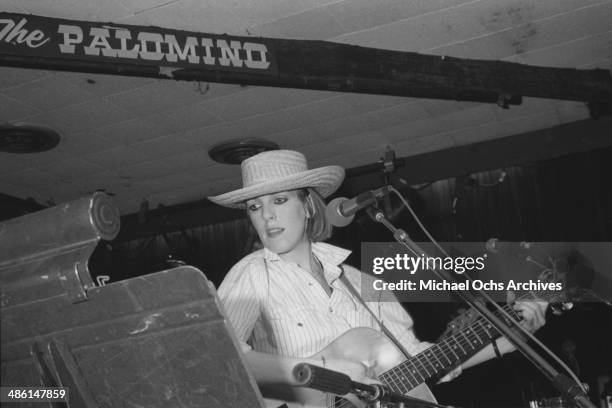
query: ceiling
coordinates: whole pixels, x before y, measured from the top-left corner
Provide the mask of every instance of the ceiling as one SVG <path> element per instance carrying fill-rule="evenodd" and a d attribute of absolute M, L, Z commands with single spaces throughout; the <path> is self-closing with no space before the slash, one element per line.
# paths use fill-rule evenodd
<path fill-rule="evenodd" d="M 284 148 L 297 149 L 306 154 L 313 166 L 336 163 L 350 168 L 376 162 L 390 145 L 399 157 L 409 156 L 527 132 L 588 118 L 588 111 L 583 103 L 525 98 L 522 105 L 503 110 L 496 105 L 424 99 L 166 80 L 0 67 L 0 123 L 25 123 L 50 126 L 63 136 L 58 147 L 48 152 L 29 154 L 0 153 L 0 192 L 20 198 L 32 197 L 42 204 L 72 200 L 99 189 L 111 193 L 123 214 L 137 212 L 143 198 L 152 206 L 185 203 L 240 186 L 239 167 L 214 163 L 207 154 L 210 147 L 224 140 L 253 137 L 274 141 Z M 551 67 L 612 69 L 612 1 L 590 0 L 209 0 L 2 0 L 3 11 L 71 19 L 157 26 L 200 32 L 302 39 L 318 39 L 386 49 L 471 58 L 504 60 Z"/>

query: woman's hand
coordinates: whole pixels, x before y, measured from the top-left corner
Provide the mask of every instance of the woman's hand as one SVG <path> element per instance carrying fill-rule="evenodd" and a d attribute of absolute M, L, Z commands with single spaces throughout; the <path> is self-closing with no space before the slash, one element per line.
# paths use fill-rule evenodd
<path fill-rule="evenodd" d="M 542 327 L 546 323 L 545 317 L 546 309 L 548 305 L 548 302 L 540 301 L 517 301 L 513 306 L 514 309 L 522 319 L 520 324 L 527 330 L 532 333 Z M 511 302 L 515 297 L 514 292 L 510 291 L 508 293 L 508 301 Z"/>

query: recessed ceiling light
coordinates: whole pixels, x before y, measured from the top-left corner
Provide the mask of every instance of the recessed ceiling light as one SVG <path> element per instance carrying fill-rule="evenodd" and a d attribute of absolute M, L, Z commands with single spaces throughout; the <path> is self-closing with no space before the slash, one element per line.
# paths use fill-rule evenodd
<path fill-rule="evenodd" d="M 209 156 L 216 162 L 224 164 L 239 164 L 245 159 L 262 152 L 272 150 L 277 150 L 280 148 L 276 143 L 260 139 L 245 139 L 241 140 L 235 140 L 222 143 L 212 147 L 209 151 Z"/>
<path fill-rule="evenodd" d="M 34 153 L 47 151 L 52 149 L 58 145 L 60 140 L 60 135 L 55 131 L 49 128 L 39 126 L 25 125 L 6 124 L 0 126 L 0 151 L 10 153 Z"/>

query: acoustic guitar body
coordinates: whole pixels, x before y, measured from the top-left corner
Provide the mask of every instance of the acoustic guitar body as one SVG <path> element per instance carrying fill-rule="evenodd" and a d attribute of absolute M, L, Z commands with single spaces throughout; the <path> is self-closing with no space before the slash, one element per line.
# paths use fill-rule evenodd
<path fill-rule="evenodd" d="M 381 333 L 373 329 L 367 328 L 355 328 L 347 331 L 319 352 L 308 358 L 309 359 L 321 361 L 323 367 L 323 359 L 343 359 L 362 363 L 371 368 L 377 377 L 406 360 L 394 344 Z M 272 397 L 266 399 L 268 408 L 277 407 L 285 403 L 291 408 L 364 408 L 368 405 L 351 395 L 343 396 L 338 396 L 303 387 L 276 387 L 272 388 L 261 388 L 265 397 Z M 436 401 L 428 387 L 423 383 L 411 390 L 407 395 L 429 401 Z"/>

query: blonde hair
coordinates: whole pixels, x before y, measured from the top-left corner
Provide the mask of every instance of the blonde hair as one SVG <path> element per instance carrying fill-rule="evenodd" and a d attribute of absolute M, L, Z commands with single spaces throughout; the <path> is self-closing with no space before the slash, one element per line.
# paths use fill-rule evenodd
<path fill-rule="evenodd" d="M 325 213 L 326 204 L 322 196 L 313 188 L 305 188 L 297 191 L 298 196 L 305 206 L 308 218 L 306 229 L 307 236 L 311 242 L 319 242 L 327 240 L 331 236 L 332 230 L 332 225 L 326 220 Z"/>

